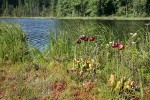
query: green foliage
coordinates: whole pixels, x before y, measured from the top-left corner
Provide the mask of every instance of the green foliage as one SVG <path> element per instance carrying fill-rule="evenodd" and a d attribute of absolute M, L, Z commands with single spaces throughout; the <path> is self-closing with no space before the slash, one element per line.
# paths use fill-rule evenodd
<path fill-rule="evenodd" d="M 30 57 L 27 44 L 24 33 L 22 31 L 18 25 L 8 24 L 9 23 L 0 22 L 0 62 L 4 62 L 4 63 L 6 62 L 13 63 L 26 61 L 31 60 Z"/>
<path fill-rule="evenodd" d="M 149 16 L 150 14 L 150 4 L 149 0 L 1 0 L 0 3 L 0 15 L 3 16 L 23 17 L 32 17 L 37 16 L 35 17 L 41 16 L 46 17 L 44 16 L 57 17 L 67 17 L 65 16 L 72 17 L 81 17 L 88 16 L 86 17 L 109 16 L 113 15 L 118 16 L 136 17 L 143 16 L 141 17 Z"/>

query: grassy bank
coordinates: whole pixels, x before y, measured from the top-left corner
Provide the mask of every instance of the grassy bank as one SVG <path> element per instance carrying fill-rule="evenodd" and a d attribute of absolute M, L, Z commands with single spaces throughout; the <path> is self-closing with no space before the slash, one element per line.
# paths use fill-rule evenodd
<path fill-rule="evenodd" d="M 106 17 L 67 17 L 57 18 L 60 19 L 79 19 L 90 20 L 88 19 L 93 20 L 150 20 L 150 18 L 148 17 L 117 17 L 110 16 Z"/>
<path fill-rule="evenodd" d="M 1 18 L 27 18 L 40 19 L 74 19 L 87 20 L 150 20 L 150 17 L 121 17 L 109 16 L 105 16 L 103 17 L 0 17 Z"/>
<path fill-rule="evenodd" d="M 29 61 L 29 54 L 27 46 L 28 45 L 26 40 L 25 35 L 21 29 L 18 25 L 10 24 L 2 22 L 0 22 L 0 62 L 5 63 L 11 63 L 22 62 L 27 61 L 27 58 Z"/>
<path fill-rule="evenodd" d="M 0 75 L 1 73 L 0 82 L 0 99 L 8 99 L 46 100 L 106 100 L 111 99 L 116 100 L 120 99 L 125 100 L 131 100 L 129 99 L 138 100 L 149 100 L 150 96 L 150 84 L 149 86 L 150 78 L 150 74 L 149 69 L 150 63 L 150 32 L 146 29 L 142 28 L 132 33 L 117 34 L 107 27 L 102 25 L 75 25 L 73 26 L 69 25 L 61 26 L 67 30 L 59 30 L 58 36 L 51 32 L 50 31 L 50 35 L 49 48 L 42 53 L 35 49 L 28 53 L 34 55 L 34 60 L 25 61 L 15 60 L 18 63 L 7 65 L 0 65 Z M 4 46 L 10 53 L 10 59 L 14 52 L 8 47 L 13 47 L 16 52 L 20 51 L 19 47 L 15 43 L 19 44 L 22 38 L 16 36 L 16 41 L 12 44 L 6 42 L 9 40 L 13 41 L 14 39 L 7 36 L 8 33 L 12 33 L 22 34 L 20 28 L 16 30 L 16 25 L 12 27 L 5 27 L 10 24 L 1 23 L 5 28 L 0 30 L 0 34 L 7 33 L 4 35 L 0 35 L 2 39 L 0 43 L 4 45 L 2 48 L 0 53 L 3 54 L 4 50 Z M 22 52 L 21 54 L 17 53 L 16 58 L 22 56 Z M 1 60 L 6 57 L 1 56 Z"/>

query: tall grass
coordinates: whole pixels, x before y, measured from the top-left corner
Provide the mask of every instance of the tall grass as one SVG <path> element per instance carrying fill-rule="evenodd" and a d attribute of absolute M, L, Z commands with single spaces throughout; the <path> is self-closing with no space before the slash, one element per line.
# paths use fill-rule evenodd
<path fill-rule="evenodd" d="M 96 48 L 92 48 L 97 45 L 99 49 L 103 49 L 99 47 L 103 47 L 106 44 L 113 40 L 113 36 L 114 36 L 111 30 L 110 30 L 106 27 L 102 25 L 103 26 L 99 25 L 100 26 L 92 25 L 92 24 L 87 26 L 83 26 L 76 24 L 78 25 L 70 26 L 66 26 L 65 29 L 66 29 L 65 31 L 61 30 L 59 32 L 57 38 L 51 31 L 50 35 L 49 50 L 48 50 L 51 56 L 49 56 L 49 57 L 61 59 L 71 59 L 75 57 L 73 56 L 79 56 L 77 57 L 83 56 L 89 53 L 92 53 L 92 51 L 98 49 L 95 47 Z M 96 41 L 92 43 L 83 41 L 79 46 L 76 42 L 76 41 L 81 34 L 84 34 L 88 36 L 94 36 L 96 39 Z"/>
<path fill-rule="evenodd" d="M 0 62 L 7 63 L 5 62 L 13 63 L 26 61 L 30 59 L 30 55 L 29 54 L 27 42 L 25 36 L 25 35 L 21 29 L 20 26 L 13 24 L 2 22 L 0 22 Z"/>

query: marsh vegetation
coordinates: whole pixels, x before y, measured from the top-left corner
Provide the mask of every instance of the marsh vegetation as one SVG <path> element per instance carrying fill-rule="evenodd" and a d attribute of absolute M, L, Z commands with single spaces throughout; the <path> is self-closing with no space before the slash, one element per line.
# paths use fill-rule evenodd
<path fill-rule="evenodd" d="M 50 30 L 50 38 L 48 44 L 48 48 L 42 52 L 36 48 L 31 46 L 27 43 L 26 38 L 23 32 L 19 26 L 13 24 L 0 22 L 0 26 L 0 86 L 0 99 L 6 99 L 10 100 L 14 99 L 41 100 L 74 100 L 106 100 L 111 99 L 116 100 L 120 99 L 125 100 L 150 100 L 150 71 L 150 33 L 148 28 L 140 28 L 133 32 L 133 31 L 128 33 L 124 32 L 120 33 L 115 32 L 108 27 L 103 25 L 97 25 L 93 24 L 87 25 L 73 25 L 77 28 L 69 25 L 64 26 L 68 30 L 58 30 L 59 34 L 57 36 Z"/>

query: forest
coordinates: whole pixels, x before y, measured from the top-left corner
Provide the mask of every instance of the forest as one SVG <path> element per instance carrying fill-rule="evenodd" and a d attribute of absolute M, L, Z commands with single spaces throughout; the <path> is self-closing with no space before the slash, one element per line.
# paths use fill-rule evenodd
<path fill-rule="evenodd" d="M 150 0 L 0 0 L 0 16 L 3 17 L 47 17 L 93 17 L 110 16 L 137 17 L 146 17 L 150 16 Z"/>

